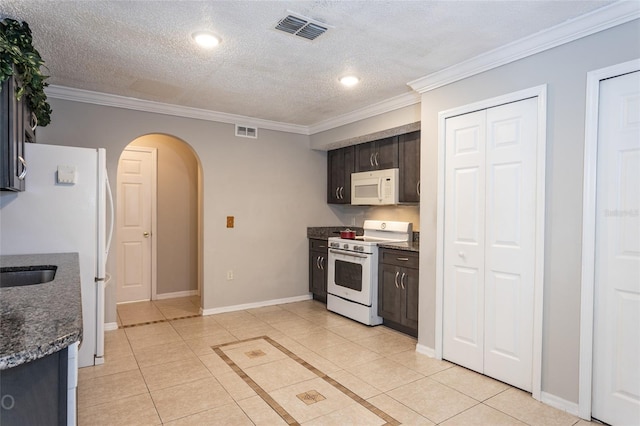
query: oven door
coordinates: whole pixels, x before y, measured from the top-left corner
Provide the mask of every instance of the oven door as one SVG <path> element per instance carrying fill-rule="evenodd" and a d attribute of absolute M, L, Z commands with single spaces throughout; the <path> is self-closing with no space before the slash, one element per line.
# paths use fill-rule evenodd
<path fill-rule="evenodd" d="M 372 288 L 371 288 L 373 257 L 371 254 L 364 254 L 334 249 L 330 249 L 328 256 L 328 278 L 327 291 L 331 294 L 367 306 L 371 306 L 372 302 Z"/>

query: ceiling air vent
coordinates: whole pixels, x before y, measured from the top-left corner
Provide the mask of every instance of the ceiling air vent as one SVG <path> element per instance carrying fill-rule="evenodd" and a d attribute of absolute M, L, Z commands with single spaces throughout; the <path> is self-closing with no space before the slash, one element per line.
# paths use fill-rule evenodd
<path fill-rule="evenodd" d="M 275 29 L 310 40 L 313 40 L 327 31 L 328 26 L 316 22 L 312 22 L 309 18 L 298 16 L 290 15 L 280 20 L 276 26 Z"/>
<path fill-rule="evenodd" d="M 257 128 L 255 127 L 251 127 L 239 125 L 235 125 L 235 135 L 239 137 L 241 137 L 252 138 L 257 139 Z"/>

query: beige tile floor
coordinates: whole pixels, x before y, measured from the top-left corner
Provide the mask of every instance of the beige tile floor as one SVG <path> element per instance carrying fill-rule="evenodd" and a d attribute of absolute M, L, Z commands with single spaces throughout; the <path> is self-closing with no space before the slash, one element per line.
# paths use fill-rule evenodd
<path fill-rule="evenodd" d="M 323 425 L 368 425 L 391 424 L 432 425 L 587 425 L 585 421 L 536 401 L 529 394 L 450 363 L 415 353 L 416 340 L 382 326 L 368 327 L 331 313 L 320 302 L 308 301 L 214 315 L 174 320 L 169 318 L 190 316 L 197 312 L 197 300 L 193 298 L 177 299 L 118 306 L 119 323 L 125 328 L 107 332 L 105 338 L 105 365 L 79 369 L 78 415 L 79 425 L 273 425 L 286 424 Z M 134 325 L 148 321 L 159 321 L 148 325 Z"/>

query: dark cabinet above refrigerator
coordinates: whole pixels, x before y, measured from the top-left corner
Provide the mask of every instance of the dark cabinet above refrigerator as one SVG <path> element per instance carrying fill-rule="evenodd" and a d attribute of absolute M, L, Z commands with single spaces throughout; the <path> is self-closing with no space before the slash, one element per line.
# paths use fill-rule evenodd
<path fill-rule="evenodd" d="M 7 191 L 24 191 L 27 171 L 27 165 L 24 153 L 24 143 L 35 142 L 36 121 L 28 106 L 24 96 L 18 101 L 15 96 L 16 86 L 15 78 L 13 76 L 2 83 L 0 94 L 0 190 Z"/>

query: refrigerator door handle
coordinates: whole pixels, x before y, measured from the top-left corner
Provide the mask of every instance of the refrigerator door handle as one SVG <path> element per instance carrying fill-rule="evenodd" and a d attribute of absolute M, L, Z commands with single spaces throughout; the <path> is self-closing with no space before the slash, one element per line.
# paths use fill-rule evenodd
<path fill-rule="evenodd" d="M 109 232 L 106 245 L 105 254 L 105 261 L 110 249 L 110 245 L 111 245 L 114 227 L 114 205 L 112 191 L 108 176 L 105 172 L 106 190 L 107 192 L 110 211 L 110 219 Z"/>

